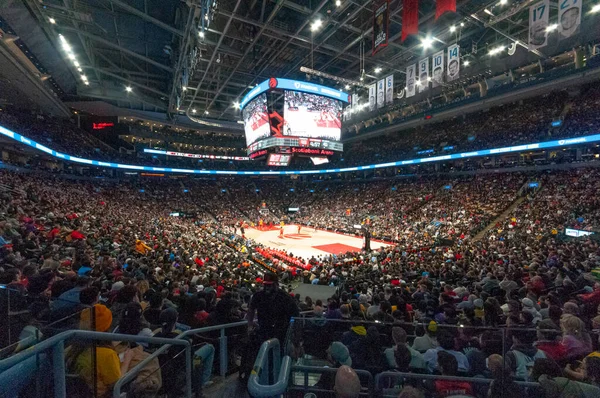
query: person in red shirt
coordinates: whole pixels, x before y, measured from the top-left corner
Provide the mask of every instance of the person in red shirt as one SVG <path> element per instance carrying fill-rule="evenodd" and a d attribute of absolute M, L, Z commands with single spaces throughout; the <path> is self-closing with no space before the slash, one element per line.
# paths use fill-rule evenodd
<path fill-rule="evenodd" d="M 467 382 L 454 380 L 436 380 L 434 384 L 437 393 L 439 397 L 446 397 L 456 395 L 463 395 L 472 396 L 473 392 L 471 384 Z M 438 366 L 443 376 L 456 376 L 458 369 L 458 363 L 455 357 L 451 354 L 443 350 L 438 353 Z"/>
<path fill-rule="evenodd" d="M 537 349 L 544 351 L 547 356 L 558 362 L 564 359 L 567 353 L 567 349 L 565 345 L 563 345 L 561 340 L 562 334 L 561 329 L 554 324 L 551 320 L 547 319 L 539 322 L 537 326 L 537 336 L 538 340 L 535 345 Z"/>

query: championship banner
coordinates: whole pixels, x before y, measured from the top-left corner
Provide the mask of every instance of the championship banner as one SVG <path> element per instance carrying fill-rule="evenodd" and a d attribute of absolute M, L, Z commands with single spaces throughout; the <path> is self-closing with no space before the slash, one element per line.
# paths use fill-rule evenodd
<path fill-rule="evenodd" d="M 393 75 L 390 75 L 386 77 L 385 82 L 386 80 L 385 89 L 385 100 L 386 104 L 392 104 L 394 96 L 393 95 L 393 90 L 394 80 Z"/>
<path fill-rule="evenodd" d="M 546 46 L 547 44 L 547 35 L 546 28 L 548 27 L 549 13 L 549 0 L 543 0 L 531 6 L 529 11 L 529 48 L 534 49 Z"/>
<path fill-rule="evenodd" d="M 385 104 L 385 83 L 384 79 L 382 79 L 377 82 L 377 108 L 382 108 Z"/>
<path fill-rule="evenodd" d="M 361 110 L 362 106 L 362 105 L 360 102 L 360 96 L 358 95 L 354 95 L 353 98 L 352 109 L 351 114 L 357 112 Z"/>
<path fill-rule="evenodd" d="M 409 66 L 408 66 L 406 70 L 406 96 L 407 98 L 411 97 L 415 95 L 416 77 L 416 65 L 414 64 Z"/>
<path fill-rule="evenodd" d="M 429 86 L 429 60 L 430 59 L 426 58 L 419 61 L 419 83 L 420 81 L 419 89 L 419 93 L 423 92 L 427 90 Z"/>
<path fill-rule="evenodd" d="M 458 79 L 460 74 L 460 48 L 458 44 L 454 44 L 448 48 L 448 54 L 447 81 L 452 81 Z"/>
<path fill-rule="evenodd" d="M 401 41 L 404 42 L 409 35 L 418 34 L 418 16 L 419 0 L 403 0 L 402 19 L 402 30 Z"/>
<path fill-rule="evenodd" d="M 370 111 L 374 111 L 376 106 L 376 84 L 373 84 L 369 86 L 369 109 Z"/>
<path fill-rule="evenodd" d="M 566 38 L 572 36 L 578 29 L 581 22 L 582 0 L 562 0 L 557 4 L 559 5 L 558 24 L 559 25 L 558 30 L 561 37 Z"/>
<path fill-rule="evenodd" d="M 432 87 L 437 87 L 443 85 L 444 57 L 444 50 L 441 50 L 433 55 L 432 60 L 432 83 L 433 81 Z"/>
<path fill-rule="evenodd" d="M 372 53 L 373 55 L 388 45 L 389 31 L 389 0 L 385 0 L 382 2 L 374 2 L 373 33 L 373 47 Z"/>
<path fill-rule="evenodd" d="M 446 12 L 456 12 L 456 0 L 436 0 L 436 9 L 435 20 L 437 20 L 440 16 Z"/>

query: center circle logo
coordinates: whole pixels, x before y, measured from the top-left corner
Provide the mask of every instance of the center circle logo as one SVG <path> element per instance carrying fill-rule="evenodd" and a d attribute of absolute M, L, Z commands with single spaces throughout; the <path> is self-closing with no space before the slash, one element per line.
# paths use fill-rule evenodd
<path fill-rule="evenodd" d="M 272 88 L 276 88 L 278 84 L 278 82 L 276 78 L 273 77 L 269 79 L 269 87 Z"/>

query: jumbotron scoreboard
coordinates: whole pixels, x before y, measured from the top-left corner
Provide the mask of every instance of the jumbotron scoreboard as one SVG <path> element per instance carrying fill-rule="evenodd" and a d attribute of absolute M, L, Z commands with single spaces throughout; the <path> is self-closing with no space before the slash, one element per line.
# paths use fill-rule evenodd
<path fill-rule="evenodd" d="M 243 119 L 248 156 L 252 159 L 267 159 L 267 163 L 272 166 L 287 166 L 294 157 L 308 157 L 316 164 L 327 163 L 328 158 L 343 151 L 343 146 L 340 141 L 341 133 L 343 107 L 351 102 L 351 97 L 346 93 L 336 89 L 312 83 L 281 78 L 271 78 L 259 84 L 245 95 L 240 104 Z"/>

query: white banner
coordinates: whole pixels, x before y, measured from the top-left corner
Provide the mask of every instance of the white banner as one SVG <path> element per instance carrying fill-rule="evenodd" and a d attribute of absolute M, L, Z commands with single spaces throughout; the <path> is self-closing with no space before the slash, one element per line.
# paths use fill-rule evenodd
<path fill-rule="evenodd" d="M 454 44 L 448 48 L 448 55 L 447 60 L 448 58 L 447 75 L 447 81 L 452 81 L 458 79 L 460 74 L 460 48 L 458 44 Z"/>
<path fill-rule="evenodd" d="M 373 84 L 369 86 L 369 109 L 370 111 L 374 111 L 376 107 L 376 84 Z"/>
<path fill-rule="evenodd" d="M 416 81 L 416 65 L 414 64 L 409 66 L 408 66 L 406 70 L 406 97 L 409 98 L 415 95 Z"/>
<path fill-rule="evenodd" d="M 362 105 L 360 101 L 361 101 L 360 96 L 358 95 L 353 95 L 353 100 L 351 114 L 357 113 L 357 112 L 361 110 Z"/>
<path fill-rule="evenodd" d="M 385 81 L 386 80 L 382 79 L 377 82 L 377 108 L 382 108 L 385 104 Z"/>
<path fill-rule="evenodd" d="M 578 29 L 581 22 L 582 4 L 582 0 L 559 0 L 558 28 L 560 36 L 564 38 L 572 36 Z"/>
<path fill-rule="evenodd" d="M 444 57 L 444 50 L 441 50 L 433 55 L 432 60 L 432 80 L 433 82 L 432 87 L 437 87 L 443 85 Z"/>
<path fill-rule="evenodd" d="M 419 81 L 420 83 L 419 88 L 419 92 L 423 92 L 427 90 L 429 86 L 429 58 L 426 58 L 419 61 Z"/>
<path fill-rule="evenodd" d="M 393 90 L 394 80 L 393 75 L 390 75 L 386 77 L 385 82 L 386 80 L 385 87 L 385 101 L 388 105 L 393 103 Z"/>
<path fill-rule="evenodd" d="M 534 49 L 546 46 L 547 44 L 547 33 L 546 28 L 548 27 L 549 15 L 549 0 L 543 0 L 531 6 L 529 10 L 529 48 Z"/>

